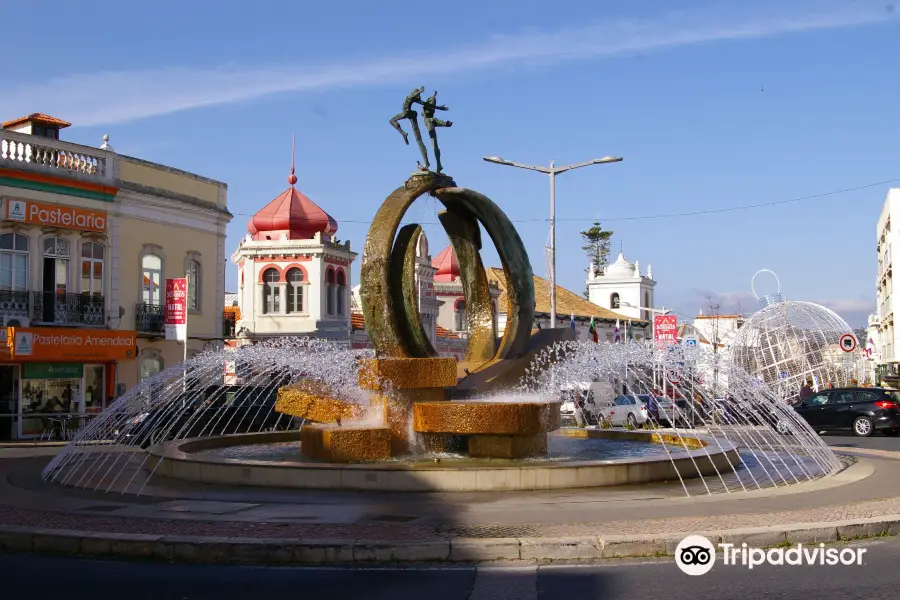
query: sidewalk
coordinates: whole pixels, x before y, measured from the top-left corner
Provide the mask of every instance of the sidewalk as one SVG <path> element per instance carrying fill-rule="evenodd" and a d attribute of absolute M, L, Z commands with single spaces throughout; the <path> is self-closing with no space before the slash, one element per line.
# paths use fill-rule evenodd
<path fill-rule="evenodd" d="M 686 499 L 641 496 L 636 489 L 616 496 L 596 489 L 537 494 L 338 494 L 236 489 L 199 491 L 187 489 L 183 498 L 159 497 L 141 498 L 73 491 L 35 482 L 35 472 L 46 458 L 0 460 L 5 477 L 0 485 L 0 549 L 76 553 L 88 555 L 138 557 L 201 562 L 278 563 L 345 563 L 383 561 L 518 561 L 539 562 L 669 554 L 685 535 L 697 533 L 756 546 L 900 534 L 900 452 L 853 450 L 873 457 L 849 468 L 843 484 L 752 498 L 736 494 Z"/>

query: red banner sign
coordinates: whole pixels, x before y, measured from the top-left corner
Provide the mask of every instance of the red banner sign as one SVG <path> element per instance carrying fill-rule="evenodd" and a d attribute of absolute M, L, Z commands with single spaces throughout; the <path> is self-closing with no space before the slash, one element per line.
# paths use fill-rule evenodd
<path fill-rule="evenodd" d="M 673 344 L 677 343 L 677 317 L 674 315 L 654 315 L 654 338 L 657 343 L 664 344 Z"/>
<path fill-rule="evenodd" d="M 187 278 L 166 279 L 165 331 L 166 329 L 166 339 L 184 341 L 186 337 L 187 311 Z"/>

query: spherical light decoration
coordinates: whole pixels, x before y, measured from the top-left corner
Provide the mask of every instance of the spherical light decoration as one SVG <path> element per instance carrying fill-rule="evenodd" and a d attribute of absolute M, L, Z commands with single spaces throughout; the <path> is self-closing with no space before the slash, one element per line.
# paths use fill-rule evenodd
<path fill-rule="evenodd" d="M 732 365 L 754 376 L 788 400 L 795 400 L 805 381 L 810 381 L 814 391 L 826 388 L 829 384 L 838 387 L 863 383 L 864 371 L 864 352 L 859 346 L 850 326 L 837 314 L 825 307 L 814 303 L 799 301 L 785 301 L 769 296 L 762 309 L 752 315 L 736 333 L 730 356 Z M 844 336 L 853 336 L 851 341 Z"/>

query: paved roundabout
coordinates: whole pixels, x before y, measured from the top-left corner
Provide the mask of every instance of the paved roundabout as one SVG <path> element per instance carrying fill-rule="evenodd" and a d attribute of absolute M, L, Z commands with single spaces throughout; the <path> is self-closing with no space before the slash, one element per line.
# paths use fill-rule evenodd
<path fill-rule="evenodd" d="M 567 490 L 519 492 L 408 493 L 301 490 L 215 486 L 155 478 L 140 496 L 69 489 L 43 482 L 38 473 L 59 447 L 23 447 L 0 450 L 0 549 L 11 551 L 46 551 L 86 555 L 177 559 L 181 561 L 296 564 L 448 561 L 453 562 L 507 561 L 540 563 L 631 556 L 669 555 L 682 538 L 695 532 L 733 542 L 769 547 L 787 542 L 831 541 L 900 533 L 900 452 L 862 447 L 837 447 L 849 465 L 836 476 L 786 488 L 685 497 L 679 484 L 669 483 L 587 490 Z M 835 439 L 834 444 L 862 443 Z"/>

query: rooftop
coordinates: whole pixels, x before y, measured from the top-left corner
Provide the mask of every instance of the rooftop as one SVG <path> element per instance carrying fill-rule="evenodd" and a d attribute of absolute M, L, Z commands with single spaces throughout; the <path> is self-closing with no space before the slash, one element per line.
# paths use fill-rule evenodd
<path fill-rule="evenodd" d="M 41 113 L 33 113 L 26 116 L 11 120 L 2 123 L 2 128 L 11 128 L 28 122 L 32 122 L 44 125 L 48 125 L 57 127 L 61 129 L 71 126 L 71 123 L 55 117 Z"/>
<path fill-rule="evenodd" d="M 586 299 L 563 287 L 557 285 L 557 317 L 568 317 L 574 313 L 577 318 L 588 319 L 592 317 L 596 319 L 615 321 L 616 320 L 632 321 L 632 323 L 648 323 L 644 320 L 632 318 L 609 310 L 593 303 Z M 535 312 L 550 314 L 550 287 L 549 282 L 540 276 L 534 275 L 534 283 L 536 304 Z M 503 312 L 508 312 L 508 302 L 506 278 L 502 269 L 497 267 L 489 267 L 487 271 L 488 279 L 496 281 L 500 287 L 501 293 L 498 299 L 498 311 Z"/>

